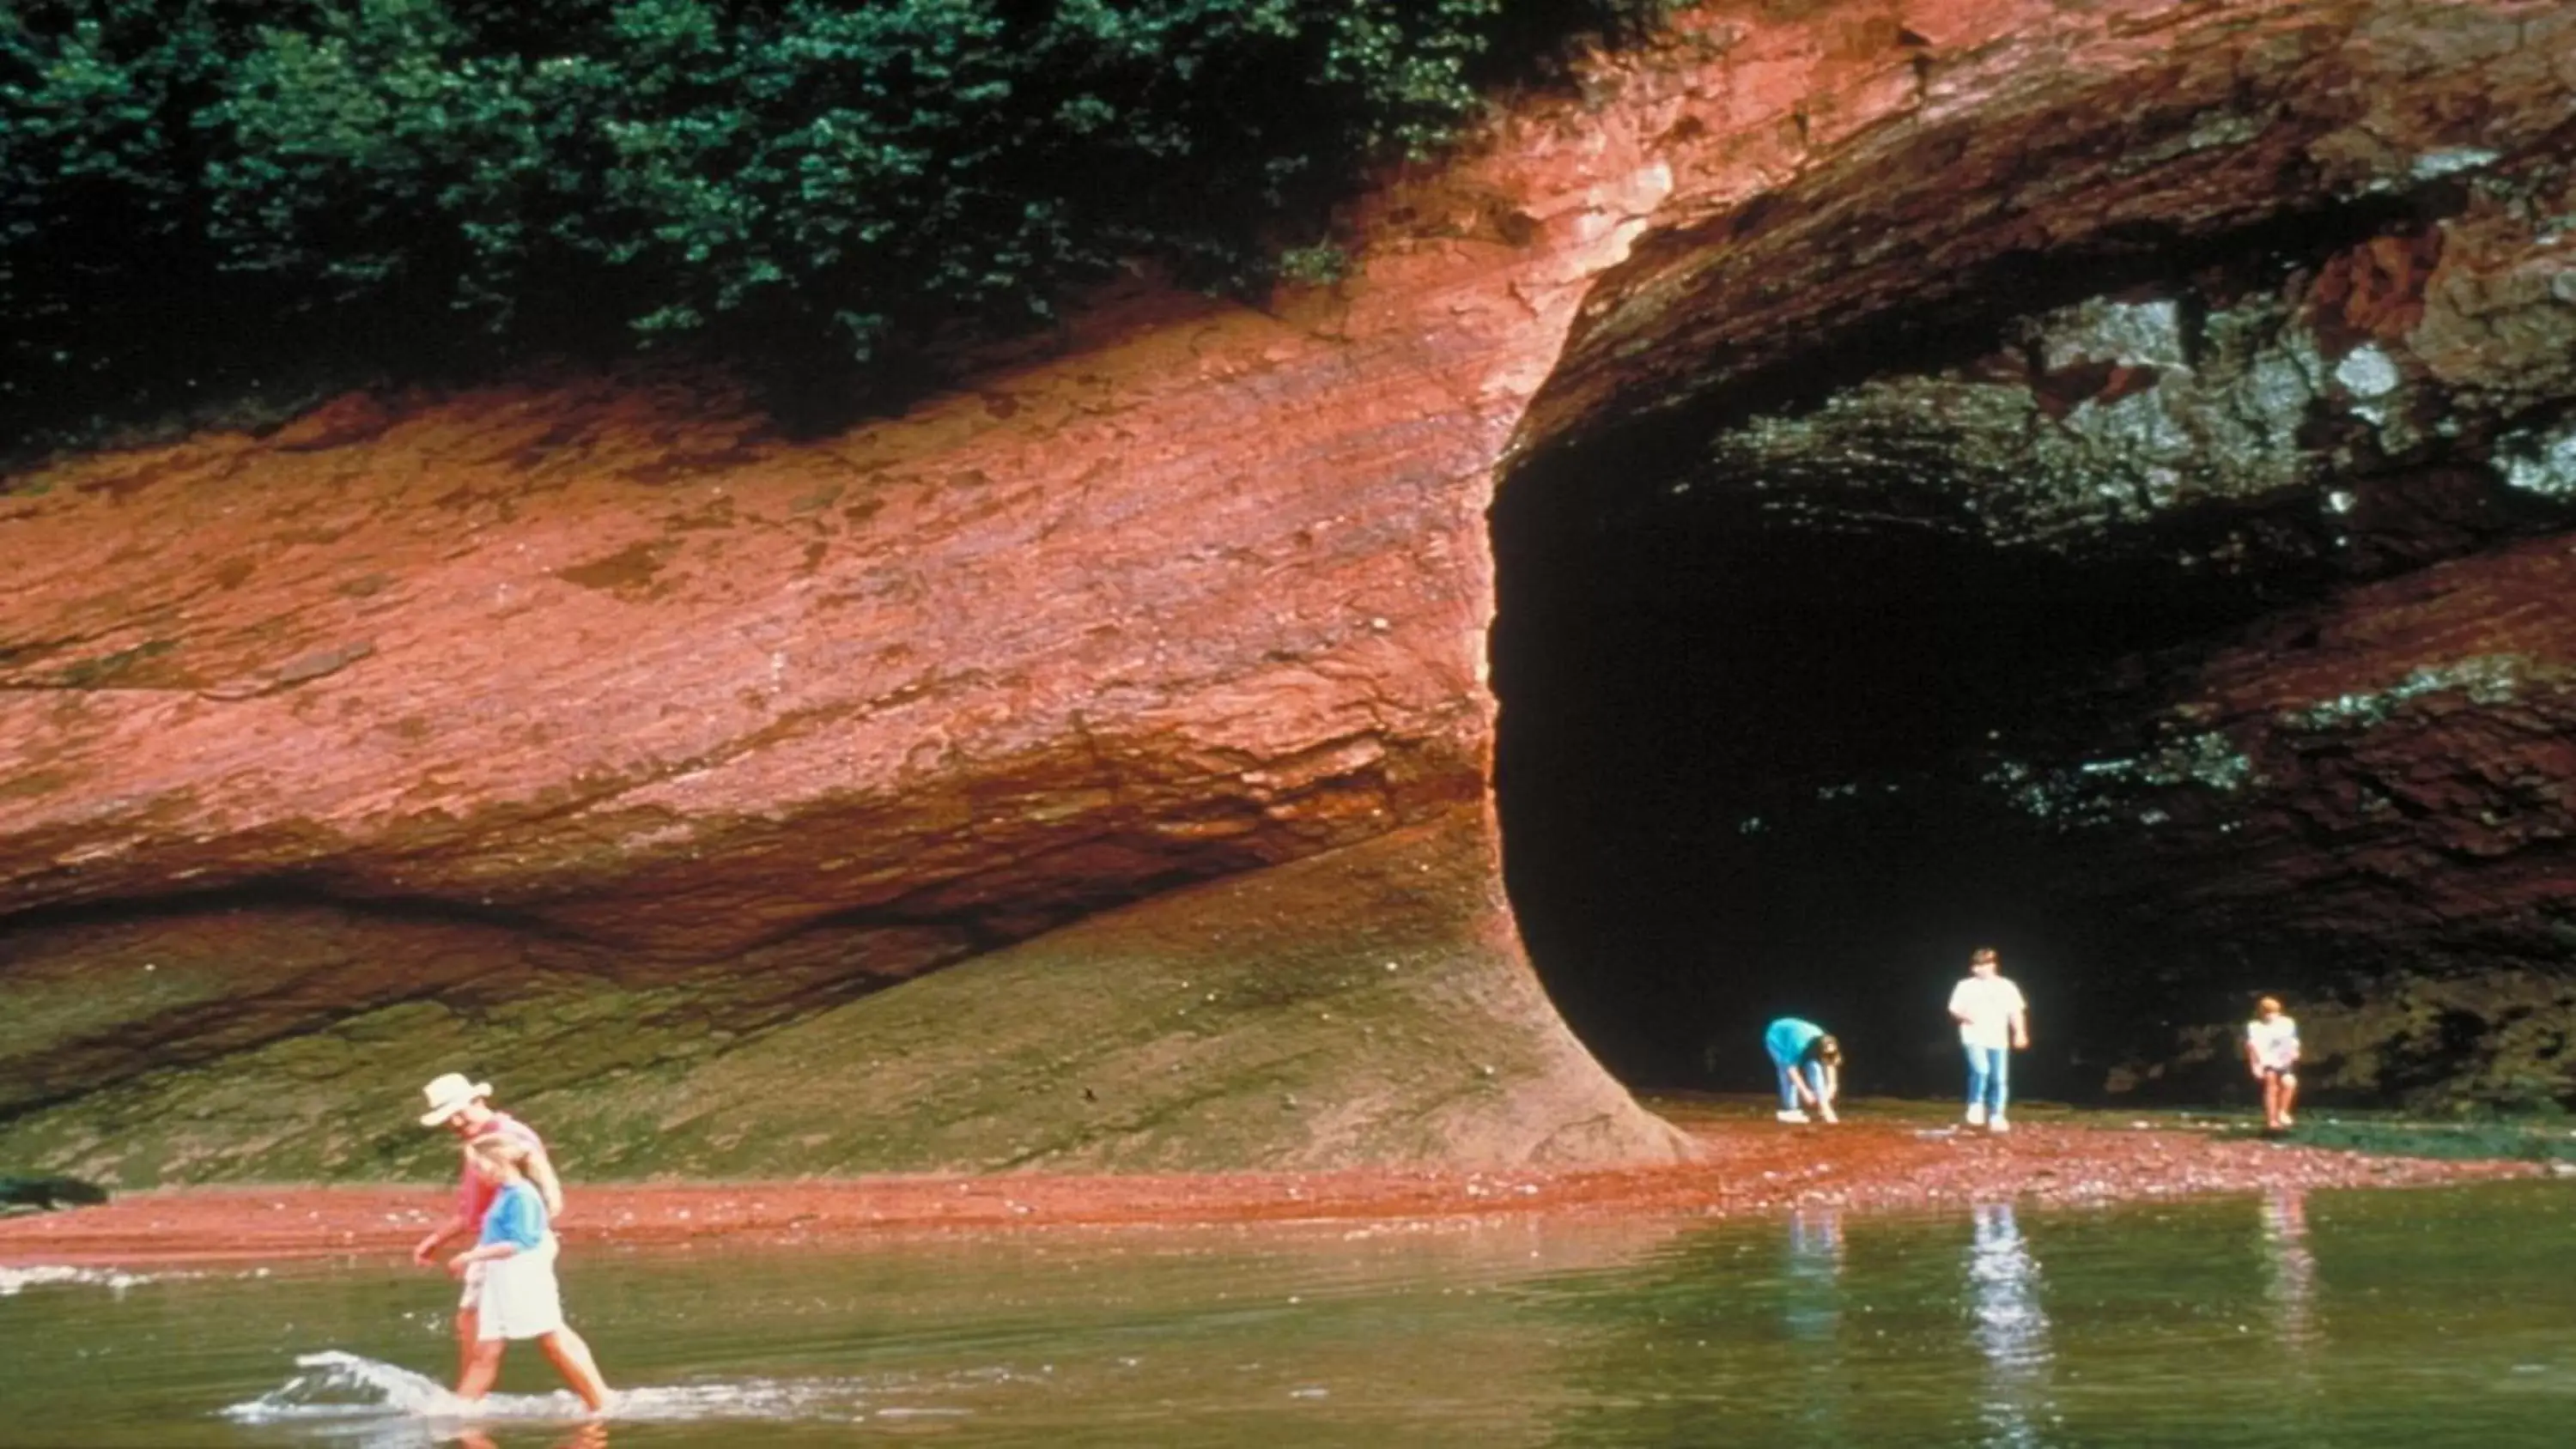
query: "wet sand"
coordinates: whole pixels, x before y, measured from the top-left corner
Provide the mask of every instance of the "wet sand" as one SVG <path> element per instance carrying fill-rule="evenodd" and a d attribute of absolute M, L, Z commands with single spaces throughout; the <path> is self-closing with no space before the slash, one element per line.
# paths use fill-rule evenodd
<path fill-rule="evenodd" d="M 1661 1100 L 1654 1104 L 1700 1141 L 1706 1156 L 1694 1164 L 1618 1170 L 1366 1170 L 1286 1174 L 893 1176 L 763 1182 L 584 1183 L 572 1165 L 568 1210 L 558 1224 L 567 1242 L 633 1246 L 831 1244 L 901 1233 L 1013 1230 L 1079 1225 L 1159 1226 L 1449 1218 L 1530 1213 L 1598 1217 L 1707 1217 L 1767 1213 L 1805 1204 L 1895 1211 L 2007 1198 L 2036 1204 L 2128 1201 L 2268 1189 L 2422 1185 L 2535 1176 L 2530 1162 L 2401 1159 L 2269 1142 L 2154 1118 L 2034 1111 L 2007 1137 L 1953 1127 L 1925 1108 L 1857 1109 L 1838 1127 L 1777 1125 L 1763 1107 L 1739 1100 Z M 451 1197 L 435 1184 L 197 1188 L 125 1193 L 106 1206 L 0 1218 L 0 1266 L 136 1266 L 402 1254 L 448 1211 Z"/>

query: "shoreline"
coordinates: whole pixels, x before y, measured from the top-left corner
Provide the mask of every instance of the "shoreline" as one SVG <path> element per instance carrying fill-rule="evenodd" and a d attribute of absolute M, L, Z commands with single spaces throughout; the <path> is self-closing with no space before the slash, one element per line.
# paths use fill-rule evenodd
<path fill-rule="evenodd" d="M 1782 1126 L 1740 1099 L 1657 1101 L 1654 1105 L 1701 1144 L 1702 1161 L 1641 1168 L 1368 1168 L 1323 1172 L 1136 1175 L 958 1174 L 728 1182 L 583 1182 L 574 1166 L 562 1228 L 567 1245 L 661 1249 L 701 1246 L 854 1246 L 882 1236 L 1078 1227 L 1171 1227 L 1418 1220 L 1530 1215 L 1691 1219 L 1742 1216 L 1816 1205 L 1871 1212 L 1931 1209 L 2006 1198 L 2046 1205 L 2105 1204 L 2265 1190 L 2417 1186 L 2530 1178 L 2543 1172 L 2535 1162 L 2396 1157 L 2262 1140 L 2142 1117 L 2030 1107 L 2007 1137 L 1958 1128 L 1912 1104 L 1856 1104 L 1857 1117 L 1836 1126 Z M 107 1205 L 0 1217 L 0 1267 L 138 1268 L 200 1264 L 258 1265 L 350 1256 L 401 1256 L 449 1211 L 445 1184 L 407 1183 L 345 1186 L 265 1185 L 186 1187 L 121 1193 Z"/>

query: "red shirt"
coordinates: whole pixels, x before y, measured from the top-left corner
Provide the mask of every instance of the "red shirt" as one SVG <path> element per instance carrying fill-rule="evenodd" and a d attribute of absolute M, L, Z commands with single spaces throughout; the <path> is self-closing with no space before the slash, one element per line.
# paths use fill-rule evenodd
<path fill-rule="evenodd" d="M 465 1219 L 479 1226 L 501 1186 L 485 1178 L 474 1169 L 469 1155 L 463 1169 L 459 1192 L 459 1210 Z M 467 1143 L 496 1134 L 510 1134 L 534 1152 L 543 1152 L 543 1142 L 532 1129 L 508 1115 L 497 1113 L 473 1132 Z"/>

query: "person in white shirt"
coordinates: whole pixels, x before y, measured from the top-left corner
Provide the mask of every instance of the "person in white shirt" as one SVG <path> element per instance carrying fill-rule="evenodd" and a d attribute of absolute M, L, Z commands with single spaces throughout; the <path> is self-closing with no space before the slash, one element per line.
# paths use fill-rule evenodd
<path fill-rule="evenodd" d="M 1955 986 L 1949 1001 L 1949 1015 L 1957 1023 L 1968 1067 L 1966 1123 L 2000 1133 L 2010 1130 L 2007 1118 L 2009 1051 L 2028 1048 L 2027 1003 L 2016 984 L 1999 974 L 1999 958 L 1993 947 L 1979 947 L 1972 954 L 1970 975 Z"/>
<path fill-rule="evenodd" d="M 2295 1069 L 2299 1059 L 2300 1045 L 2295 1020 L 2284 1013 L 2280 1000 L 2266 996 L 2258 1002 L 2258 1017 L 2247 1024 L 2245 1047 L 2249 1068 L 2262 1089 L 2267 1131 L 2278 1132 L 2295 1125 L 2291 1112 L 2298 1084 Z"/>

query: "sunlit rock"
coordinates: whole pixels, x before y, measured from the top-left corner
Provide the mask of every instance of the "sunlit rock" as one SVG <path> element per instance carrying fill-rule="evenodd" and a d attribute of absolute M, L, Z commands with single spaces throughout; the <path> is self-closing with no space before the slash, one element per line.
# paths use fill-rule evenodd
<path fill-rule="evenodd" d="M 0 774 L 0 1158 L 116 1180 L 405 1172 L 432 1160 L 404 1108 L 431 1072 L 472 1065 L 542 1112 L 572 1157 L 618 1171 L 1664 1159 L 1679 1142 L 1574 1042 L 1649 1083 L 1785 1004 L 1848 1023 L 1861 1081 L 1946 1082 L 1938 992 L 1973 941 L 2003 940 L 2042 1010 L 2041 1086 L 2089 1090 L 2268 987 L 2380 999 L 2409 981 L 2552 978 L 2564 950 L 2566 444 L 2576 387 L 2567 140 L 2576 14 L 2541 3 L 1850 3 L 1690 10 L 1658 46 L 1600 62 L 1574 96 L 1522 96 L 1479 145 L 1354 207 L 1352 276 L 1252 308 L 1138 287 L 1099 300 L 1055 348 L 892 420 L 814 440 L 784 438 L 706 378 L 643 372 L 339 402 L 282 430 L 58 462 L 1 492 Z"/>

